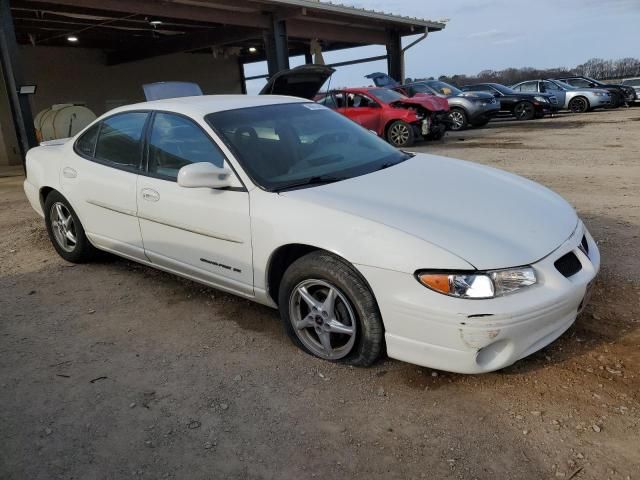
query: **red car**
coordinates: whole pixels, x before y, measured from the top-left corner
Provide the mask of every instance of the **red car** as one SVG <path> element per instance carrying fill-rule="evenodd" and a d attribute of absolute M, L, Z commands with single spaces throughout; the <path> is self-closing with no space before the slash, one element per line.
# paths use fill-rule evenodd
<path fill-rule="evenodd" d="M 317 95 L 318 90 L 335 71 L 332 67 L 321 65 L 303 65 L 290 70 L 281 71 L 271 77 L 260 93 L 265 94 L 290 95 L 311 99 L 337 111 L 380 136 L 396 147 L 405 148 L 411 146 L 416 138 L 435 139 L 443 138 L 449 119 L 449 106 L 446 99 L 430 95 L 419 95 L 409 98 L 397 92 L 384 88 L 351 88 L 339 89 Z"/>
<path fill-rule="evenodd" d="M 397 92 L 388 89 L 371 87 L 372 88 L 349 88 L 336 90 L 316 96 L 316 101 L 339 112 L 368 129 L 374 131 L 380 136 L 396 147 L 409 147 L 418 138 L 432 139 L 437 140 L 444 136 L 448 119 L 449 106 L 446 99 L 434 96 L 418 96 L 409 98 Z"/>

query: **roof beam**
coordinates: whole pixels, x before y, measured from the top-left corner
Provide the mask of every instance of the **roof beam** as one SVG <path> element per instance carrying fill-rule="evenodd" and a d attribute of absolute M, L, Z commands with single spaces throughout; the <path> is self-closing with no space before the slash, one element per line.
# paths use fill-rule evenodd
<path fill-rule="evenodd" d="M 113 52 L 107 54 L 107 65 L 114 65 L 129 62 L 137 61 L 157 56 L 185 52 L 205 48 L 226 45 L 258 38 L 262 38 L 262 30 L 256 30 L 244 28 L 228 28 L 223 27 L 214 29 L 199 31 L 181 36 L 177 39 L 175 36 L 162 38 L 155 41 L 151 45 L 140 48 L 130 48 Z"/>
<path fill-rule="evenodd" d="M 287 32 L 290 37 L 309 39 L 315 39 L 362 44 L 378 44 L 382 45 L 386 44 L 387 37 L 385 30 L 373 30 L 369 28 L 360 28 L 352 26 L 344 26 L 332 24 L 323 24 L 311 19 L 293 18 L 287 20 Z"/>
<path fill-rule="evenodd" d="M 188 20 L 249 27 L 269 28 L 270 22 L 268 17 L 259 13 L 244 12 L 240 14 L 234 11 L 175 3 L 170 0 L 157 1 L 149 0 L 57 0 L 57 4 L 77 7 L 81 9 L 92 9 L 123 12 L 127 13 L 163 17 L 176 18 Z M 33 3 L 48 3 L 44 0 L 33 0 Z"/>

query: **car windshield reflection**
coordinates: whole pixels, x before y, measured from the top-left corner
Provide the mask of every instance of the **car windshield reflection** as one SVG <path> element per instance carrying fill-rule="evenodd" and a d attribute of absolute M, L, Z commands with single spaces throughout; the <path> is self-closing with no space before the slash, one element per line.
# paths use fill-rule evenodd
<path fill-rule="evenodd" d="M 206 116 L 207 121 L 233 151 L 244 169 L 256 184 L 268 191 L 279 191 L 291 188 L 300 188 L 347 179 L 373 172 L 408 159 L 411 155 L 397 150 L 364 128 L 323 106 L 315 103 L 291 103 L 247 108 L 213 113 Z"/>

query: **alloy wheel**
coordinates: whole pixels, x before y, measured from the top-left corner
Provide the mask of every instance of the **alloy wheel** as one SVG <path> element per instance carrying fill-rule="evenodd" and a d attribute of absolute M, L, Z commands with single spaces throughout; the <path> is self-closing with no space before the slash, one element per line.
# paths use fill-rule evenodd
<path fill-rule="evenodd" d="M 389 133 L 392 143 L 397 146 L 401 146 L 405 144 L 408 140 L 410 136 L 409 126 L 405 124 L 401 123 L 397 123 L 391 127 L 390 133 Z"/>
<path fill-rule="evenodd" d="M 582 113 L 586 111 L 587 109 L 587 104 L 585 99 L 581 98 L 574 98 L 570 104 L 570 108 L 573 113 Z"/>
<path fill-rule="evenodd" d="M 529 117 L 532 114 L 533 110 L 533 106 L 527 103 L 522 103 L 518 105 L 517 105 L 514 112 L 517 119 L 522 119 Z"/>
<path fill-rule="evenodd" d="M 357 324 L 353 308 L 344 294 L 335 286 L 325 281 L 317 279 L 308 279 L 298 284 L 293 290 L 290 296 L 289 307 L 289 317 L 296 335 L 306 348 L 319 357 L 330 360 L 337 360 L 345 357 L 350 353 L 355 343 Z"/>
<path fill-rule="evenodd" d="M 56 202 L 51 205 L 50 215 L 52 231 L 56 242 L 64 251 L 71 252 L 76 248 L 77 242 L 76 228 L 73 219 L 73 217 L 67 207 L 62 202 Z"/>
<path fill-rule="evenodd" d="M 449 115 L 452 122 L 452 126 L 451 129 L 455 131 L 460 130 L 464 125 L 464 116 L 462 112 L 455 110 L 457 111 L 452 111 Z"/>

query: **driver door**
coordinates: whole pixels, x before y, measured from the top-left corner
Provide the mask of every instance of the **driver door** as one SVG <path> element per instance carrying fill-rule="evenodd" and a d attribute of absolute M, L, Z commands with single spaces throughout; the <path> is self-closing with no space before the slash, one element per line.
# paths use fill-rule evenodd
<path fill-rule="evenodd" d="M 380 123 L 380 115 L 381 109 L 380 105 L 368 96 L 360 94 L 349 93 L 346 96 L 347 105 L 345 109 L 345 115 L 349 118 L 365 128 L 378 132 L 378 128 Z"/>
<path fill-rule="evenodd" d="M 209 162 L 221 167 L 231 168 L 221 151 L 207 132 L 199 125 L 189 118 L 173 113 L 155 112 L 152 117 L 147 140 L 146 169 L 138 178 L 137 188 L 139 221 L 145 253 L 150 261 L 169 270 L 199 280 L 207 282 L 241 295 L 253 296 L 252 252 L 248 193 L 240 181 L 235 177 L 236 185 L 227 189 L 197 188 L 185 188 L 178 185 L 177 175 L 180 168 L 191 163 Z"/>

